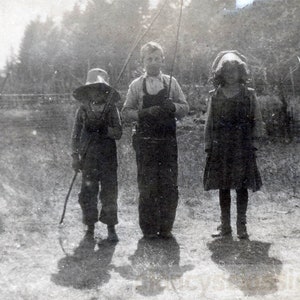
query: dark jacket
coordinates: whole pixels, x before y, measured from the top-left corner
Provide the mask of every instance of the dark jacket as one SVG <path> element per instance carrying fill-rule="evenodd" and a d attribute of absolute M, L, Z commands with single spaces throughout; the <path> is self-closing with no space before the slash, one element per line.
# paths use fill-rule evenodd
<path fill-rule="evenodd" d="M 89 143 L 96 144 L 106 144 L 112 141 L 120 139 L 122 135 L 122 127 L 119 112 L 115 104 L 113 104 L 109 110 L 105 118 L 105 124 L 97 124 L 97 119 L 93 117 L 93 114 L 83 105 L 80 106 L 76 113 L 76 117 L 72 132 L 72 154 L 78 154 L 82 155 L 86 150 Z M 101 127 L 97 128 L 98 125 L 101 125 Z"/>

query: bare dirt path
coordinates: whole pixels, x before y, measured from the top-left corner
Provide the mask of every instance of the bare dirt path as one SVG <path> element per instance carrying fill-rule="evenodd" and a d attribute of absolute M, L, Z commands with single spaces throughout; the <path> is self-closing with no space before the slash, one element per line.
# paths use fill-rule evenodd
<path fill-rule="evenodd" d="M 203 192 L 201 181 L 204 160 L 201 128 L 179 130 L 180 154 L 180 202 L 174 230 L 174 239 L 166 240 L 146 241 L 142 238 L 138 225 L 135 177 L 135 164 L 127 130 L 119 144 L 120 177 L 119 214 L 120 222 L 117 229 L 121 241 L 114 245 L 105 240 L 105 228 L 101 224 L 97 229 L 99 244 L 84 238 L 84 229 L 80 222 L 80 210 L 77 203 L 78 181 L 72 192 L 64 226 L 59 228 L 58 223 L 67 189 L 72 176 L 68 152 L 69 128 L 64 131 L 46 130 L 24 121 L 24 116 L 2 113 L 0 118 L 23 118 L 17 124 L 12 121 L 1 128 L 0 201 L 0 299 L 6 300 L 11 299 L 56 299 L 88 300 L 105 299 L 229 299 L 276 299 L 281 300 L 300 299 L 300 236 L 299 219 L 300 215 L 299 188 L 299 145 L 274 143 L 265 144 L 259 158 L 265 183 L 263 190 L 250 195 L 248 226 L 251 240 L 239 242 L 234 235 L 232 240 L 215 241 L 209 236 L 218 224 L 217 192 Z M 233 217 L 236 210 L 233 204 Z"/>

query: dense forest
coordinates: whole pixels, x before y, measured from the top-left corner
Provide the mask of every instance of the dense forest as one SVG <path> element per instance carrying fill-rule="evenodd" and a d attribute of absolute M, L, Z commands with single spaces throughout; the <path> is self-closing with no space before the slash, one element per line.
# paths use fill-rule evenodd
<path fill-rule="evenodd" d="M 113 84 L 137 35 L 147 27 L 152 18 L 165 0 L 159 1 L 157 7 L 151 7 L 148 0 L 90 0 L 84 10 L 79 5 L 75 5 L 72 11 L 65 13 L 60 25 L 49 19 L 42 21 L 38 18 L 30 23 L 26 28 L 18 55 L 9 59 L 3 73 L 10 75 L 2 93 L 68 93 L 75 87 L 84 82 L 87 70 L 93 67 L 102 67 L 108 70 Z M 175 73 L 181 84 L 203 86 L 208 84 L 210 65 L 218 51 L 226 49 L 237 49 L 248 57 L 253 76 L 253 83 L 260 94 L 272 93 L 282 86 L 289 92 L 300 93 L 297 83 L 300 77 L 296 69 L 299 64 L 300 48 L 299 32 L 300 28 L 300 2 L 296 0 L 260 0 L 242 9 L 236 9 L 234 0 L 192 0 L 185 1 Z M 160 42 L 166 50 L 166 72 L 170 71 L 171 62 L 173 55 L 180 5 L 180 0 L 168 1 L 159 17 L 136 49 L 121 83 L 121 87 L 124 87 L 143 70 L 139 60 L 139 46 L 150 39 Z"/>

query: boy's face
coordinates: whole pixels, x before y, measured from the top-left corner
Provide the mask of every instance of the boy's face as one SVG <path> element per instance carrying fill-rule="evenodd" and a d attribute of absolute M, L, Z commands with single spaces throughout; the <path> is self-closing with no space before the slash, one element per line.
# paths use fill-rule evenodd
<path fill-rule="evenodd" d="M 238 66 L 235 64 L 230 63 L 226 63 L 223 67 L 223 72 L 222 70 L 224 80 L 226 84 L 234 84 L 238 82 L 240 77 Z"/>
<path fill-rule="evenodd" d="M 156 50 L 152 52 L 146 52 L 143 59 L 144 68 L 145 68 L 148 75 L 151 76 L 155 76 L 159 75 L 161 68 L 162 67 L 164 62 L 163 57 L 163 56 L 160 50 Z"/>

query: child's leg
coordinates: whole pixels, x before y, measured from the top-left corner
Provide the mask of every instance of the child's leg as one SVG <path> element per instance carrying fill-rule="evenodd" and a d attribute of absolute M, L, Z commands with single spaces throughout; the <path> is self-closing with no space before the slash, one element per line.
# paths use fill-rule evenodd
<path fill-rule="evenodd" d="M 81 207 L 82 211 L 83 223 L 89 226 L 91 231 L 94 225 L 98 220 L 97 197 L 99 189 L 99 184 L 98 180 L 89 174 L 83 173 L 82 177 L 82 181 L 81 190 L 79 194 L 79 203 Z"/>
<path fill-rule="evenodd" d="M 103 164 L 103 169 L 101 173 L 101 185 L 100 198 L 102 206 L 99 219 L 103 223 L 112 226 L 118 224 L 118 219 L 117 212 L 118 208 L 117 204 L 118 190 L 117 171 L 117 167 L 108 166 L 106 169 Z"/>
<path fill-rule="evenodd" d="M 246 225 L 247 221 L 246 219 L 246 215 L 248 203 L 248 190 L 244 188 L 236 190 L 237 196 L 237 233 L 239 238 L 246 238 L 248 237 Z"/>
<path fill-rule="evenodd" d="M 117 202 L 118 193 L 117 170 L 117 165 L 113 166 L 112 165 L 108 166 L 107 164 L 102 164 L 103 168 L 101 174 L 101 185 L 100 198 L 102 206 L 99 219 L 101 222 L 107 225 L 108 233 L 108 240 L 112 242 L 116 242 L 119 240 L 115 230 L 115 226 L 118 222 L 117 209 L 118 209 Z"/>
<path fill-rule="evenodd" d="M 221 223 L 219 227 L 218 225 L 217 232 L 212 235 L 214 237 L 220 237 L 228 235 L 230 235 L 232 230 L 231 229 L 230 218 L 231 198 L 230 193 L 230 189 L 220 189 L 219 192 L 219 201 L 221 212 Z"/>
<path fill-rule="evenodd" d="M 139 152 L 137 157 L 138 173 L 139 202 L 138 208 L 139 212 L 139 224 L 141 229 L 143 233 L 145 238 L 153 238 L 157 237 L 157 233 L 159 230 L 159 223 L 160 215 L 159 217 L 158 188 L 158 155 L 157 151 L 158 145 L 149 141 L 145 140 L 141 140 L 139 144 Z"/>
<path fill-rule="evenodd" d="M 230 226 L 230 218 L 231 202 L 230 189 L 220 189 L 219 192 L 219 197 L 221 213 L 221 222 L 226 224 L 226 225 Z"/>
<path fill-rule="evenodd" d="M 178 185 L 177 181 L 178 175 L 177 150 L 177 146 L 176 141 L 169 141 L 160 146 L 160 159 L 158 171 L 159 179 L 158 183 L 160 198 L 159 197 L 160 219 L 160 236 L 168 238 L 172 236 L 171 233 L 175 219 L 178 202 Z"/>

